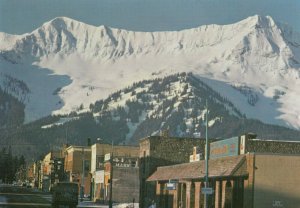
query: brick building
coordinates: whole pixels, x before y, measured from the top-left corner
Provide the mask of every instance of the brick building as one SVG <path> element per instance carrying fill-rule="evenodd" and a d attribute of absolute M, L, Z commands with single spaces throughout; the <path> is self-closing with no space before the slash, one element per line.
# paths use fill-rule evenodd
<path fill-rule="evenodd" d="M 140 163 L 140 208 L 146 208 L 150 206 L 152 202 L 156 197 L 155 189 L 156 183 L 150 181 L 146 182 L 147 178 L 151 175 L 156 171 L 157 167 L 162 166 L 171 165 L 189 162 L 189 158 L 194 146 L 199 146 L 200 152 L 204 152 L 205 139 L 186 138 L 173 138 L 166 136 L 152 136 L 140 140 L 140 147 L 139 151 Z"/>
<path fill-rule="evenodd" d="M 91 148 L 92 151 L 91 156 L 91 163 L 92 187 L 92 194 L 94 201 L 98 201 L 108 203 L 110 192 L 110 181 L 111 171 L 113 168 L 112 191 L 112 201 L 118 203 L 124 203 L 132 202 L 133 198 L 137 203 L 139 199 L 139 169 L 138 162 L 139 148 L 132 146 L 122 146 L 116 145 L 95 143 Z M 113 165 L 111 170 L 111 160 Z M 111 159 L 111 154 L 113 155 Z"/>
<path fill-rule="evenodd" d="M 209 160 L 209 185 L 214 191 L 208 198 L 208 207 L 222 208 L 225 207 L 249 208 L 280 207 L 300 207 L 300 189 L 296 184 L 300 184 L 300 179 L 298 175 L 300 168 L 300 142 L 272 141 L 256 140 L 250 135 L 234 138 L 232 139 L 239 143 L 222 144 L 215 142 L 220 146 L 216 149 L 211 145 L 210 149 L 211 157 Z M 159 207 L 184 207 L 188 208 L 193 207 L 204 207 L 204 195 L 201 193 L 204 186 L 204 176 L 205 170 L 204 160 L 200 161 L 188 163 L 189 155 L 184 154 L 184 150 L 190 149 L 191 139 L 153 138 L 146 138 L 140 141 L 140 153 L 141 161 L 144 161 L 141 167 L 141 190 L 144 194 L 145 198 L 154 199 Z M 204 142 L 205 141 L 198 139 L 197 144 L 203 152 Z M 147 207 L 149 202 L 144 200 L 140 207 Z M 232 155 L 226 155 L 225 152 L 232 152 Z M 151 194 L 145 195 L 145 189 Z M 220 156 L 214 157 L 215 152 Z M 166 145 L 170 149 L 165 150 Z"/>

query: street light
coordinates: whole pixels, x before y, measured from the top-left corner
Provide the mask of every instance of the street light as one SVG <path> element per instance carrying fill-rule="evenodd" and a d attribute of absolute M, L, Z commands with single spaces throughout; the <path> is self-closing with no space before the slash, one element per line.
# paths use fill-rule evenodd
<path fill-rule="evenodd" d="M 205 188 L 208 188 L 208 173 L 209 175 L 208 170 L 208 104 L 206 99 L 206 142 L 205 149 L 206 147 L 205 156 Z M 208 195 L 205 191 L 205 208 L 209 207 L 208 206 Z"/>
<path fill-rule="evenodd" d="M 85 146 L 82 146 L 82 174 L 81 185 L 80 190 L 81 200 L 83 200 L 84 194 L 84 190 L 85 184 L 84 185 L 85 178 L 84 180 L 85 174 Z M 88 147 L 90 147 L 91 143 L 91 139 L 89 138 L 87 138 Z"/>
<path fill-rule="evenodd" d="M 110 174 L 110 188 L 109 203 L 109 208 L 112 208 L 112 191 L 113 175 L 113 144 L 114 146 L 113 141 L 112 139 L 112 143 L 111 147 L 112 145 L 111 152 L 110 163 L 111 167 Z"/>
<path fill-rule="evenodd" d="M 84 150 L 84 145 L 82 148 L 82 174 L 81 189 L 80 194 L 81 198 L 81 202 L 83 200 L 84 192 L 84 183 L 85 167 L 85 159 L 84 155 L 85 157 Z"/>
<path fill-rule="evenodd" d="M 110 176 L 109 191 L 109 208 L 112 208 L 112 195 L 113 191 L 112 187 L 113 179 L 113 152 L 114 144 L 112 139 L 111 147 L 111 151 L 109 160 L 110 164 Z M 98 141 L 104 140 L 101 138 L 97 138 L 97 142 Z"/>
<path fill-rule="evenodd" d="M 95 189 L 96 172 L 97 168 L 96 165 L 94 171 L 92 174 L 92 182 L 91 189 L 90 200 L 94 200 L 96 196 Z M 103 139 L 99 137 L 97 139 L 96 137 L 96 142 L 100 144 L 101 141 L 103 141 Z M 94 153 L 95 155 L 95 159 L 97 162 L 97 146 L 96 148 L 96 152 Z M 103 188 L 100 189 L 103 190 Z M 101 199 L 101 196 L 100 197 Z"/>

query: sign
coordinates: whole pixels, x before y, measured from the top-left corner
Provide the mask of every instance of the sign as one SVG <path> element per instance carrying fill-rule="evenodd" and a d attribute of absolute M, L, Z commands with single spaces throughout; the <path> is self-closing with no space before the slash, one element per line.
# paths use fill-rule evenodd
<path fill-rule="evenodd" d="M 274 200 L 272 206 L 275 207 L 284 207 L 283 204 L 283 202 L 279 200 Z"/>
<path fill-rule="evenodd" d="M 201 159 L 202 153 L 200 152 L 200 148 L 199 147 L 195 147 L 194 145 L 193 149 L 193 153 L 194 154 L 190 155 L 190 162 L 200 161 Z"/>
<path fill-rule="evenodd" d="M 246 144 L 245 140 L 246 142 L 246 137 L 244 134 L 242 137 L 241 135 L 240 146 L 240 154 L 245 154 L 245 149 L 246 145 L 245 147 Z"/>
<path fill-rule="evenodd" d="M 104 171 L 102 170 L 98 171 L 95 172 L 95 176 L 94 180 L 96 184 L 103 183 L 104 183 Z"/>
<path fill-rule="evenodd" d="M 106 153 L 108 154 L 105 154 L 104 161 L 109 161 L 110 159 L 110 153 Z"/>
<path fill-rule="evenodd" d="M 213 189 L 208 187 L 206 188 L 201 188 L 201 190 L 202 194 L 206 194 L 209 195 L 213 194 Z"/>
<path fill-rule="evenodd" d="M 174 183 L 167 183 L 166 186 L 166 190 L 176 190 L 176 184 Z"/>
<path fill-rule="evenodd" d="M 190 155 L 190 162 L 200 161 L 201 155 L 202 154 L 197 154 L 193 155 Z"/>
<path fill-rule="evenodd" d="M 107 161 L 104 165 L 104 170 L 105 174 L 110 174 L 111 168 L 111 164 L 108 162 Z"/>
<path fill-rule="evenodd" d="M 210 159 L 223 157 L 230 156 L 235 156 L 239 154 L 240 147 L 239 144 L 239 139 L 238 137 L 234 137 L 232 138 L 226 139 L 210 143 Z"/>

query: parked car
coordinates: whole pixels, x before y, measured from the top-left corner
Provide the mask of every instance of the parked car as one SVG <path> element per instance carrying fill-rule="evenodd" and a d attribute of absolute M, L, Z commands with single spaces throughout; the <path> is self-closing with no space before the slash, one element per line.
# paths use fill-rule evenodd
<path fill-rule="evenodd" d="M 69 207 L 70 208 L 75 208 L 78 204 L 78 185 L 77 183 L 67 182 L 60 182 L 56 184 L 55 184 L 51 190 L 52 192 L 52 207 L 59 207 L 59 205 L 68 205 Z"/>

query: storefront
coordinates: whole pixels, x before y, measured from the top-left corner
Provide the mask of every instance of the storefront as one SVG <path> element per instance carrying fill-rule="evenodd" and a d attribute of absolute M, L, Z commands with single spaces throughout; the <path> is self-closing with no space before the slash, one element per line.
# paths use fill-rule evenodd
<path fill-rule="evenodd" d="M 287 141 L 265 140 L 256 139 L 256 134 L 248 134 L 221 140 L 210 140 L 209 153 L 209 182 L 208 189 L 205 189 L 205 161 L 203 157 L 205 150 L 205 140 L 198 139 L 184 138 L 149 137 L 140 141 L 140 155 L 141 167 L 140 171 L 141 179 L 141 185 L 140 190 L 142 195 L 140 207 L 146 208 L 155 202 L 159 208 L 201 208 L 205 206 L 204 193 L 208 194 L 208 208 L 264 208 L 268 207 L 273 208 L 284 208 L 282 207 L 300 208 L 300 179 L 299 175 L 300 167 L 300 141 Z"/>
<path fill-rule="evenodd" d="M 180 164 L 177 165 L 160 167 L 146 181 L 156 181 L 156 197 L 155 201 L 158 205 L 158 207 L 168 207 L 172 208 L 183 207 L 187 208 L 198 207 L 202 208 L 205 204 L 205 196 L 203 192 L 205 190 L 208 197 L 208 207 L 222 208 L 225 207 L 243 207 L 244 197 L 244 185 L 248 179 L 247 164 L 247 156 L 243 155 L 233 156 L 214 159 L 209 160 L 209 188 L 213 189 L 212 193 L 207 192 L 209 189 L 205 189 L 205 160 L 196 162 Z"/>

